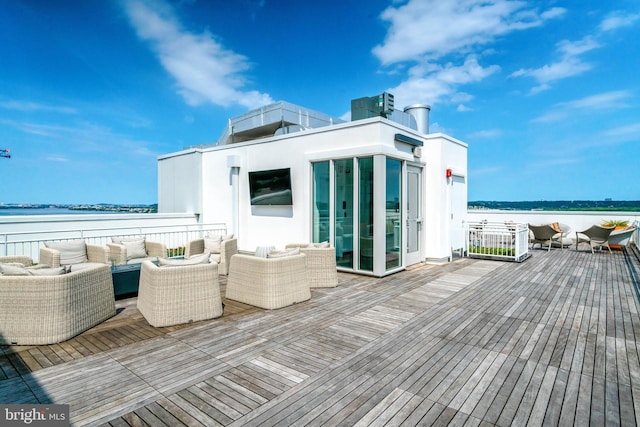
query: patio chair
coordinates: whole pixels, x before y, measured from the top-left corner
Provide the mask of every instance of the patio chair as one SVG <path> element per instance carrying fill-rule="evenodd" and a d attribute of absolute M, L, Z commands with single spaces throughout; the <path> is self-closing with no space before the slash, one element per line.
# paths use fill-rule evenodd
<path fill-rule="evenodd" d="M 147 240 L 143 237 L 125 238 L 112 237 L 112 243 L 107 244 L 110 250 L 110 255 L 113 265 L 134 264 L 138 264 L 145 260 L 155 261 L 159 258 L 167 258 L 167 249 L 165 243 Z"/>
<path fill-rule="evenodd" d="M 70 265 L 71 269 L 75 271 L 84 268 L 88 268 L 103 265 L 110 265 L 110 250 L 108 246 L 102 245 L 89 244 L 82 240 L 77 239 L 68 241 L 52 242 L 45 242 L 43 247 L 39 248 L 39 263 L 45 265 L 52 267 L 58 267 L 64 265 Z"/>
<path fill-rule="evenodd" d="M 609 237 L 608 241 L 611 248 L 620 248 L 624 246 L 629 246 L 632 237 L 638 228 L 634 225 L 621 229 L 612 231 Z"/>
<path fill-rule="evenodd" d="M 219 258 L 218 263 L 218 273 L 224 275 L 228 275 L 228 267 L 232 256 L 238 253 L 237 243 L 237 239 L 233 237 L 224 239 L 224 236 L 214 236 L 218 238 L 213 240 L 213 237 L 208 237 L 192 240 L 188 242 L 185 248 L 185 257 L 188 257 L 199 254 L 204 253 L 205 249 L 209 249 L 212 254 L 215 258 Z"/>
<path fill-rule="evenodd" d="M 103 264 L 65 273 L 59 272 L 43 272 L 43 270 L 60 270 L 60 267 L 37 269 L 38 275 L 0 275 L 0 345 L 44 345 L 58 343 L 69 339 L 103 322 L 116 314 L 114 292 L 110 267 Z M 30 257 L 0 257 L 0 263 L 19 263 L 27 267 L 33 265 Z"/>
<path fill-rule="evenodd" d="M 287 306 L 310 299 L 309 278 L 306 267 L 306 255 L 300 252 L 299 254 L 276 258 L 264 258 L 250 255 L 240 254 L 233 255 L 231 259 L 226 291 L 226 298 L 265 309 L 275 309 Z"/>
<path fill-rule="evenodd" d="M 608 247 L 607 248 L 611 254 L 611 249 L 608 241 L 611 234 L 615 227 L 603 227 L 598 225 L 594 225 L 589 228 L 580 232 L 576 232 L 576 252 L 581 242 L 582 243 L 589 243 L 592 253 L 594 253 L 594 248 Z"/>
<path fill-rule="evenodd" d="M 325 246 L 321 244 L 313 245 L 302 243 L 290 243 L 285 246 L 286 249 L 295 248 L 299 248 L 301 253 L 306 254 L 306 264 L 310 282 L 310 288 L 323 288 L 336 287 L 338 284 L 338 280 L 336 260 L 336 253 L 335 248 L 327 245 Z"/>
<path fill-rule="evenodd" d="M 141 263 L 141 268 L 137 304 L 138 309 L 151 326 L 162 327 L 211 319 L 222 316 L 223 310 L 218 277 L 218 266 L 214 263 L 191 265 L 174 265 L 159 267 L 150 261 L 146 260 Z"/>
<path fill-rule="evenodd" d="M 545 245 L 547 245 L 547 250 L 550 251 L 553 243 L 559 243 L 562 249 L 563 246 L 562 239 L 562 232 L 558 232 L 558 230 L 548 224 L 542 225 L 535 225 L 529 224 L 529 228 L 533 234 L 533 238 L 531 240 L 532 245 L 531 246 L 532 250 L 536 244 L 540 244 L 541 249 Z"/>

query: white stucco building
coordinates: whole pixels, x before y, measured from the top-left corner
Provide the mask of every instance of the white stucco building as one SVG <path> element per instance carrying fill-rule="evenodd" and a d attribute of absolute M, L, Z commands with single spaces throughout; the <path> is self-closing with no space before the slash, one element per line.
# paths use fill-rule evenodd
<path fill-rule="evenodd" d="M 408 106 L 404 112 L 387 110 L 374 111 L 362 111 L 364 99 L 352 101 L 352 117 L 363 117 L 348 123 L 283 101 L 269 105 L 231 120 L 216 145 L 196 147 L 161 156 L 158 160 L 159 197 L 158 208 L 160 213 L 181 212 L 198 213 L 200 222 L 225 222 L 236 236 L 240 250 L 254 251 L 259 245 L 283 248 L 286 243 L 329 241 L 336 247 L 338 269 L 383 276 L 420 262 L 440 263 L 449 261 L 453 251 L 463 246 L 463 224 L 467 211 L 467 144 L 443 134 L 428 134 L 428 106 Z"/>

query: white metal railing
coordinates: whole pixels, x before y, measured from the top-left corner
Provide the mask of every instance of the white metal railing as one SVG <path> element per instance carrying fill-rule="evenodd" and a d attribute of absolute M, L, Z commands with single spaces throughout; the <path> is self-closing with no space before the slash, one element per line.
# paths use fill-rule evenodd
<path fill-rule="evenodd" d="M 182 255 L 182 250 L 188 241 L 200 238 L 206 234 L 223 235 L 227 234 L 226 223 L 212 223 L 210 224 L 198 224 L 139 226 L 104 228 L 95 228 L 67 230 L 0 232 L 0 255 L 5 256 L 25 255 L 31 257 L 35 262 L 39 262 L 39 251 L 46 241 L 61 241 L 77 239 L 84 239 L 87 243 L 104 245 L 111 242 L 111 237 L 120 237 L 125 238 L 143 236 L 148 240 L 161 242 L 165 244 L 169 252 L 168 256 Z"/>
<path fill-rule="evenodd" d="M 489 222 L 481 221 L 483 222 L 467 222 L 465 225 L 466 239 L 466 252 L 468 257 L 511 260 L 520 262 L 528 258 L 528 224 L 505 223 Z"/>

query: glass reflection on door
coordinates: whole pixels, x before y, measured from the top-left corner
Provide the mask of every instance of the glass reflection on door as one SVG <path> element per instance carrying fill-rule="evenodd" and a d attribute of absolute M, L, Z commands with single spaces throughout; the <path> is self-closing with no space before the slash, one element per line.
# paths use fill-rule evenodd
<path fill-rule="evenodd" d="M 359 262 L 358 269 L 366 271 L 373 271 L 374 259 L 374 199 L 373 194 L 374 184 L 373 180 L 374 172 L 374 166 L 373 157 L 358 159 L 358 173 L 359 177 L 358 194 L 359 238 Z"/>
<path fill-rule="evenodd" d="M 384 269 L 389 270 L 400 266 L 402 262 L 401 255 L 401 217 L 400 208 L 402 205 L 401 195 L 402 181 L 402 163 L 398 160 L 386 158 L 386 189 L 385 208 L 386 212 L 385 225 L 385 254 L 386 260 Z"/>
<path fill-rule="evenodd" d="M 330 200 L 329 165 L 328 161 L 313 163 L 313 238 L 313 242 L 317 243 L 329 241 L 330 229 Z"/>
<path fill-rule="evenodd" d="M 334 193 L 335 201 L 334 205 L 335 229 L 335 234 L 334 239 L 336 251 L 336 260 L 338 266 L 349 268 L 353 268 L 353 219 L 353 159 L 334 160 Z"/>

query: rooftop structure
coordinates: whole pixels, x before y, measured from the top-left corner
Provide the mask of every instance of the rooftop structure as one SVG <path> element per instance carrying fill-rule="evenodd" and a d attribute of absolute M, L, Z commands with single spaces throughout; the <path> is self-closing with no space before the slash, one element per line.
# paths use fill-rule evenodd
<path fill-rule="evenodd" d="M 237 237 L 239 248 L 252 251 L 259 246 L 283 247 L 290 242 L 329 242 L 335 246 L 338 266 L 341 270 L 384 276 L 421 262 L 443 263 L 450 261 L 453 251 L 463 246 L 463 223 L 467 210 L 467 144 L 444 134 L 428 134 L 428 105 L 407 106 L 406 112 L 395 110 L 390 93 L 356 100 L 352 104 L 352 121 L 346 122 L 312 110 L 285 102 L 268 105 L 231 119 L 216 145 L 195 147 L 158 157 L 158 213 L 194 213 L 204 222 L 225 222 Z"/>

